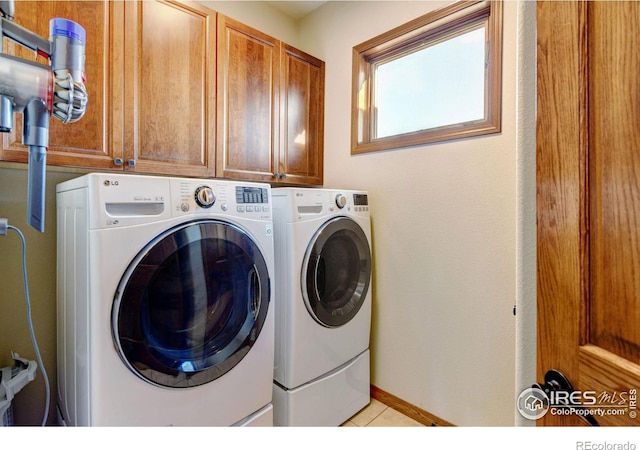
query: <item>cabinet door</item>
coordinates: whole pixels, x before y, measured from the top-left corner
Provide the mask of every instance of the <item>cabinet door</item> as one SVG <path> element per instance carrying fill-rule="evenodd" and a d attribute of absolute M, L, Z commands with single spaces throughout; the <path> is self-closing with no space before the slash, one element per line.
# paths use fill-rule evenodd
<path fill-rule="evenodd" d="M 218 104 L 217 177 L 264 181 L 274 181 L 278 140 L 278 100 L 279 42 L 273 38 L 220 14 L 218 20 Z"/>
<path fill-rule="evenodd" d="M 213 176 L 215 167 L 215 115 L 216 13 L 196 3 L 167 1 L 125 2 L 125 70 L 124 74 L 125 116 L 125 170 L 191 176 Z"/>
<path fill-rule="evenodd" d="M 49 19 L 57 17 L 67 18 L 81 24 L 86 29 L 86 60 L 85 64 L 86 84 L 89 99 L 87 112 L 78 122 L 64 125 L 55 118 L 50 119 L 49 147 L 47 163 L 51 165 L 65 165 L 95 168 L 113 168 L 113 158 L 122 156 L 122 140 L 117 137 L 118 122 L 111 114 L 122 100 L 122 93 L 117 78 L 111 78 L 110 73 L 118 73 L 122 66 L 121 52 L 122 44 L 118 37 L 122 35 L 121 21 L 123 2 L 71 1 L 48 1 L 44 2 L 16 1 L 15 6 L 15 22 L 44 38 L 49 39 Z M 28 150 L 22 143 L 22 114 L 15 113 L 13 131 L 2 135 L 1 161 L 27 162 Z M 3 51 L 31 61 L 35 59 L 34 53 L 5 38 Z M 46 58 L 38 57 L 38 62 L 48 65 Z"/>
<path fill-rule="evenodd" d="M 324 75 L 325 71 L 324 62 L 283 43 L 282 56 L 281 118 L 282 122 L 279 165 L 278 171 L 286 176 L 285 181 L 291 183 L 314 184 L 321 185 L 323 181 L 323 145 L 324 123 Z"/>

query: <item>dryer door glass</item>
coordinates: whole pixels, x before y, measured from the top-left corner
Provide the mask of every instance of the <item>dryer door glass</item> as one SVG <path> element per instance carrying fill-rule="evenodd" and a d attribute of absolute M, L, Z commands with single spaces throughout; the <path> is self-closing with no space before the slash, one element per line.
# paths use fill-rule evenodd
<path fill-rule="evenodd" d="M 258 337 L 266 317 L 270 295 L 270 281 L 266 262 L 255 242 L 241 229 L 225 222 L 209 220 L 188 223 L 167 231 L 148 244 L 133 261 L 120 282 L 113 306 L 112 319 L 114 341 L 122 359 L 133 372 L 150 383 L 175 388 L 202 385 L 219 377 L 233 368 L 248 352 Z"/>
<path fill-rule="evenodd" d="M 302 275 L 303 296 L 308 311 L 317 322 L 326 327 L 336 327 L 346 324 L 355 316 L 361 307 L 368 291 L 371 277 L 371 254 L 367 238 L 361 227 L 354 221 L 346 217 L 338 217 L 327 222 L 316 232 L 305 257 Z"/>

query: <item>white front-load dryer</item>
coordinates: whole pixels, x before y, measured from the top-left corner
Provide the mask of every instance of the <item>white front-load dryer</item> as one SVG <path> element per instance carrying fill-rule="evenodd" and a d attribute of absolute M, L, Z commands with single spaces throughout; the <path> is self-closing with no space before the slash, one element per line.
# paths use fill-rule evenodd
<path fill-rule="evenodd" d="M 274 424 L 288 426 L 324 426 L 339 425 L 370 402 L 370 380 L 369 345 L 371 322 L 371 284 L 372 262 L 370 214 L 367 191 L 303 188 L 277 188 L 272 191 L 274 210 L 274 233 L 276 272 L 276 341 L 274 375 Z"/>
<path fill-rule="evenodd" d="M 274 322 L 272 281 L 274 266 L 272 230 L 272 208 L 269 185 L 247 182 L 93 173 L 57 185 L 58 271 L 57 313 L 58 329 L 58 408 L 63 424 L 95 426 L 201 426 L 272 425 L 273 419 L 271 400 L 274 345 Z"/>

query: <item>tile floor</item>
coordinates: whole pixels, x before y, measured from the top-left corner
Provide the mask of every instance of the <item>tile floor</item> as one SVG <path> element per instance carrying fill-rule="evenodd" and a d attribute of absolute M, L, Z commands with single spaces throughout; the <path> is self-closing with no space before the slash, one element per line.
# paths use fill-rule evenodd
<path fill-rule="evenodd" d="M 375 399 L 371 399 L 370 404 L 343 424 L 341 425 L 345 427 L 422 427 L 424 425 L 406 416 L 394 409 Z"/>

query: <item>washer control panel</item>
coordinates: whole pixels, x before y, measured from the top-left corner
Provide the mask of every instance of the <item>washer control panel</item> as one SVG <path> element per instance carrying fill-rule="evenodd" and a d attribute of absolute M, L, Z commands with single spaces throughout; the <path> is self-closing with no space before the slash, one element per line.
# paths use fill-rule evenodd
<path fill-rule="evenodd" d="M 57 188 L 58 192 L 88 188 L 93 202 L 101 205 L 93 211 L 90 220 L 91 229 L 106 227 L 120 227 L 162 220 L 172 217 L 184 217 L 188 215 L 207 215 L 218 214 L 222 216 L 244 218 L 253 220 L 272 221 L 271 200 L 271 186 L 265 183 L 210 179 L 196 179 L 139 175 L 107 174 L 92 173 L 63 183 Z"/>
<path fill-rule="evenodd" d="M 173 178 L 171 181 L 172 203 L 171 207 L 174 215 L 216 213 L 221 213 L 243 217 L 259 219 L 271 219 L 271 214 L 270 202 L 271 202 L 270 186 L 262 183 L 244 182 L 210 179 L 206 180 L 196 179 Z"/>

